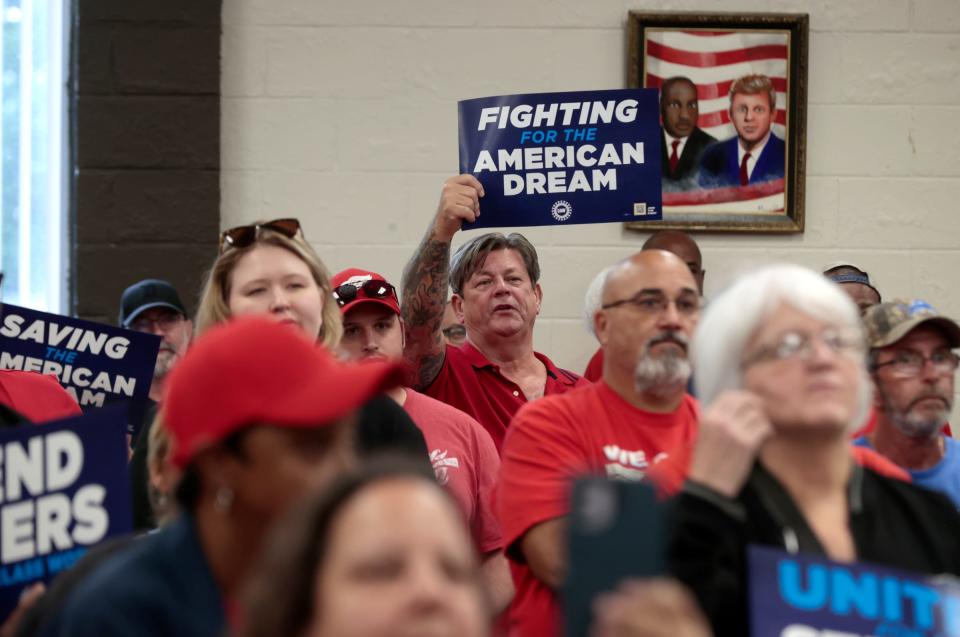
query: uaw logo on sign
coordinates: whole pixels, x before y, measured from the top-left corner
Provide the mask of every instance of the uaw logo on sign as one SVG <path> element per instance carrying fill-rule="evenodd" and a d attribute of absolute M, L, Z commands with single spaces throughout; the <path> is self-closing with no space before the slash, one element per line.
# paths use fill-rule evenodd
<path fill-rule="evenodd" d="M 463 229 L 579 223 L 623 222 L 637 217 L 635 201 L 646 203 L 645 220 L 660 219 L 661 195 L 659 105 L 656 89 L 632 89 L 566 93 L 551 93 L 502 96 L 461 101 L 459 105 L 460 173 L 472 173 L 483 185 L 485 195 L 480 201 L 481 216 L 473 224 L 464 224 Z"/>
<path fill-rule="evenodd" d="M 564 200 L 556 201 L 551 208 L 551 214 L 556 221 L 564 222 L 570 219 L 573 213 L 573 209 L 569 202 Z"/>

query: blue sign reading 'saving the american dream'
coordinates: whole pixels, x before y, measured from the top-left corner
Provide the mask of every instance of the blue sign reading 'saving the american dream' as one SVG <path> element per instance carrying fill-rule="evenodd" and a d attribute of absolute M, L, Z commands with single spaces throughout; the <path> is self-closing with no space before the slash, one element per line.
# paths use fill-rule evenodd
<path fill-rule="evenodd" d="M 37 372 L 54 376 L 84 410 L 101 407 L 115 399 L 128 402 L 130 423 L 139 424 L 146 402 L 160 345 L 160 338 L 154 335 L 16 306 L 5 303 L 0 311 L 0 368 Z"/>
<path fill-rule="evenodd" d="M 464 228 L 661 220 L 661 185 L 659 108 L 656 88 L 623 90 L 529 94 L 472 99 L 459 102 L 460 173 L 472 173 L 483 184 L 485 195 L 480 202 L 481 214 L 476 223 L 464 224 Z"/>
<path fill-rule="evenodd" d="M 0 431 L 0 589 L 0 623 L 14 607 L 23 589 L 37 582 L 48 582 L 60 572 L 72 566 L 89 547 L 111 536 L 131 531 L 130 495 L 127 462 L 124 406 L 118 405 L 94 411 L 83 416 L 41 425 L 25 425 Z"/>
<path fill-rule="evenodd" d="M 933 578 L 866 563 L 839 564 L 820 557 L 787 553 L 767 548 L 751 547 L 749 554 L 751 636 L 763 637 L 960 637 L 960 586 L 954 578 Z"/>

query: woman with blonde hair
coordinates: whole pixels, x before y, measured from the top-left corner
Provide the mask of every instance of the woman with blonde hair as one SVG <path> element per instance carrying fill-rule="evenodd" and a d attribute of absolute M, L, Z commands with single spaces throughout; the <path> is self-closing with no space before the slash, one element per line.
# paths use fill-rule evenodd
<path fill-rule="evenodd" d="M 210 270 L 204 287 L 194 323 L 199 334 L 233 317 L 257 315 L 294 327 L 331 352 L 335 351 L 343 332 L 341 316 L 327 268 L 305 238 L 299 221 L 294 218 L 281 218 L 232 228 L 221 232 L 218 256 Z M 429 454 L 422 434 L 402 409 L 386 396 L 377 396 L 361 409 L 357 431 L 357 450 L 362 457 L 382 451 L 401 452 L 426 462 Z"/>
<path fill-rule="evenodd" d="M 224 231 L 220 237 L 218 256 L 207 277 L 196 316 L 196 327 L 198 335 L 233 316 L 253 314 L 266 315 L 280 322 L 295 324 L 310 335 L 314 335 L 319 343 L 332 350 L 339 342 L 343 330 L 339 310 L 333 299 L 329 273 L 320 258 L 305 239 L 299 221 L 293 218 L 283 218 L 235 227 Z"/>

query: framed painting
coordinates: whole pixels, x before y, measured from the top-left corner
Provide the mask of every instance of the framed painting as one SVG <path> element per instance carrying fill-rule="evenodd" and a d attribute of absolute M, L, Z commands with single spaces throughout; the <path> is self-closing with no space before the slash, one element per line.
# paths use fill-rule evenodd
<path fill-rule="evenodd" d="M 660 229 L 727 232 L 798 233 L 804 230 L 805 152 L 808 48 L 808 18 L 807 14 L 671 13 L 630 12 L 628 19 L 628 87 L 658 88 L 660 96 L 661 147 L 663 196 L 663 221 L 629 222 L 626 227 L 647 232 Z"/>

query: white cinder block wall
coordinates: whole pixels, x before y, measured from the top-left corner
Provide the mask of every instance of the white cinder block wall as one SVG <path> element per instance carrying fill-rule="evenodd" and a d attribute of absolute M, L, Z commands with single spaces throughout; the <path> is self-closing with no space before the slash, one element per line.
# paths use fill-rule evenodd
<path fill-rule="evenodd" d="M 498 94 L 625 87 L 625 23 L 628 10 L 668 10 L 805 12 L 810 14 L 806 233 L 797 236 L 701 235 L 708 298 L 727 272 L 748 261 L 786 259 L 814 267 L 846 257 L 868 269 L 886 296 L 920 296 L 960 318 L 960 0 L 653 0 L 645 2 L 626 0 L 224 0 L 222 51 L 222 226 L 228 227 L 259 218 L 297 216 L 304 222 L 306 233 L 333 272 L 352 265 L 371 268 L 398 282 L 402 268 L 434 213 L 442 180 L 458 171 L 456 100 Z M 596 347 L 580 320 L 584 288 L 600 268 L 637 250 L 647 236 L 610 224 L 525 230 L 540 252 L 545 297 L 535 345 L 562 365 L 580 372 Z"/>

